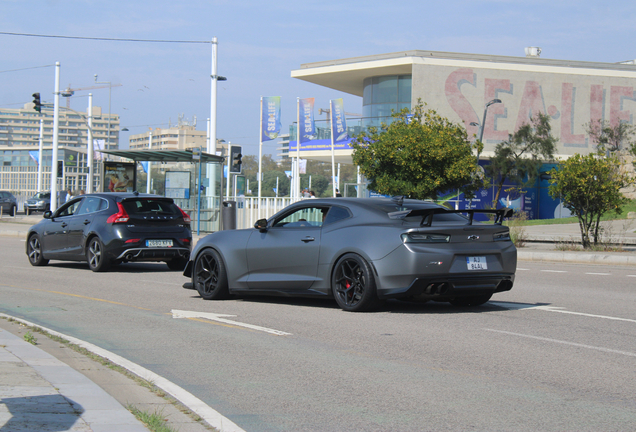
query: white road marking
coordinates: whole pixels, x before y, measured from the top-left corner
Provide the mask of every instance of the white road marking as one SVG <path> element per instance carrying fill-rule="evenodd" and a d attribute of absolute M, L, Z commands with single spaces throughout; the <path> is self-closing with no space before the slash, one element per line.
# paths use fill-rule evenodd
<path fill-rule="evenodd" d="M 636 277 L 636 275 L 627 275 L 627 277 Z"/>
<path fill-rule="evenodd" d="M 237 315 L 228 315 L 202 312 L 190 311 L 172 310 L 173 318 L 202 318 L 235 326 L 239 326 L 280 336 L 287 336 L 293 334 L 277 330 L 263 327 L 226 319 L 223 317 L 234 317 Z"/>
<path fill-rule="evenodd" d="M 589 272 L 584 274 L 589 275 L 596 275 L 609 276 L 612 274 L 610 273 L 595 273 Z"/>
<path fill-rule="evenodd" d="M 499 333 L 521 337 L 534 339 L 544 341 L 556 343 L 594 350 L 610 353 L 636 357 L 636 353 L 629 352 L 616 350 L 588 345 L 565 341 L 554 339 L 511 332 L 486 328 L 483 330 Z"/>
<path fill-rule="evenodd" d="M 202 418 L 210 425 L 221 431 L 234 432 L 246 432 L 240 427 L 198 398 L 184 389 L 159 375 L 118 355 L 92 344 L 39 325 L 14 317 L 1 313 L 0 316 L 7 318 L 11 318 L 26 325 L 42 329 L 51 334 L 66 340 L 110 361 L 115 364 L 124 368 L 136 375 L 162 389 Z"/>
<path fill-rule="evenodd" d="M 539 270 L 542 272 L 559 273 L 567 273 L 567 271 L 559 270 Z"/>
<path fill-rule="evenodd" d="M 517 268 L 517 270 L 526 271 L 530 270 L 529 269 L 523 268 Z"/>
<path fill-rule="evenodd" d="M 548 306 L 542 305 L 520 304 L 501 302 L 489 302 L 489 304 L 493 304 L 504 308 L 511 309 L 533 309 L 546 311 L 551 312 L 556 312 L 566 314 L 576 315 L 597 318 L 612 320 L 629 322 L 636 323 L 636 320 L 623 318 L 592 314 L 577 312 L 569 311 L 564 308 L 560 307 Z"/>

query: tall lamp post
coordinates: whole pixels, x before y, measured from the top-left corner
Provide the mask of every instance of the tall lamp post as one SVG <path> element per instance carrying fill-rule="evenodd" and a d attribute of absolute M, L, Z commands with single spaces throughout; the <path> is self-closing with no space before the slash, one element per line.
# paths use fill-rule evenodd
<path fill-rule="evenodd" d="M 488 108 L 492 105 L 496 103 L 501 103 L 503 102 L 499 99 L 494 99 L 490 101 L 485 105 L 485 106 L 481 124 L 480 126 L 479 141 L 482 142 L 484 132 L 485 124 Z M 478 148 L 477 159 L 477 164 L 479 161 L 479 156 L 480 152 Z M 469 123 L 474 126 L 477 125 L 475 122 Z"/>

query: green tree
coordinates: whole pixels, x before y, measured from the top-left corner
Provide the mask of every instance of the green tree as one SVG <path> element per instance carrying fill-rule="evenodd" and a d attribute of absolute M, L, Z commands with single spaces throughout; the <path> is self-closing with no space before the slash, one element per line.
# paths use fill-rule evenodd
<path fill-rule="evenodd" d="M 633 152 L 636 150 L 636 141 L 634 137 L 636 134 L 636 127 L 624 122 L 619 122 L 612 126 L 609 122 L 602 120 L 598 120 L 585 125 L 590 138 L 595 144 L 599 152 L 608 153 L 623 150 L 627 150 Z"/>
<path fill-rule="evenodd" d="M 551 177 L 549 189 L 550 196 L 555 199 L 561 199 L 564 206 L 577 216 L 581 232 L 583 248 L 588 248 L 592 246 L 591 236 L 594 246 L 598 244 L 600 235 L 599 230 L 601 216 L 607 212 L 621 213 L 623 205 L 629 201 L 621 194 L 620 189 L 626 185 L 629 179 L 627 175 L 621 172 L 619 159 L 615 156 L 603 157 L 599 154 L 591 154 L 584 156 L 577 154 L 559 164 L 558 169 L 553 169 L 550 173 Z"/>
<path fill-rule="evenodd" d="M 540 113 L 535 117 L 531 118 L 530 122 L 521 126 L 514 134 L 510 134 L 508 140 L 498 143 L 495 149 L 495 154 L 490 163 L 486 168 L 487 175 L 493 178 L 497 191 L 493 201 L 493 208 L 496 208 L 504 183 L 509 180 L 524 187 L 535 182 L 540 168 L 544 161 L 553 159 L 557 141 L 551 134 L 550 116 Z"/>
<path fill-rule="evenodd" d="M 408 110 L 393 114 L 394 121 L 388 125 L 383 124 L 381 128 L 370 128 L 368 132 L 363 132 L 355 137 L 351 144 L 353 148 L 353 162 L 360 167 L 360 171 L 370 180 L 369 188 L 378 193 L 390 195 L 402 195 L 418 199 L 436 199 L 439 193 L 453 189 L 461 189 L 469 196 L 473 196 L 475 190 L 476 164 L 465 128 L 439 116 L 434 110 L 425 110 L 421 102 L 413 109 L 412 116 L 407 116 Z"/>
<path fill-rule="evenodd" d="M 265 197 L 272 197 L 276 196 L 275 190 L 277 183 L 277 177 L 278 179 L 278 196 L 281 197 L 285 196 L 289 196 L 290 182 L 288 178 L 284 172 L 279 170 L 271 170 L 264 173 L 263 177 L 264 177 L 262 189 L 261 194 Z M 255 182 L 256 186 L 257 189 L 257 184 Z"/>

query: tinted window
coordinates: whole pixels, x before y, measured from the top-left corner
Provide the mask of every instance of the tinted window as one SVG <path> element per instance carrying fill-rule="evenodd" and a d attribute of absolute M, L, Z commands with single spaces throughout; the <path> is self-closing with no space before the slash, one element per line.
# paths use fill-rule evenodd
<path fill-rule="evenodd" d="M 79 200 L 64 205 L 58 210 L 56 216 L 58 217 L 69 216 L 75 214 L 75 213 L 78 209 L 82 201 L 83 200 Z"/>
<path fill-rule="evenodd" d="M 345 209 L 340 207 L 334 206 L 329 211 L 325 219 L 324 223 L 325 225 L 331 223 L 350 217 L 350 213 Z"/>
<path fill-rule="evenodd" d="M 84 214 L 93 213 L 103 209 L 107 208 L 107 203 L 104 199 L 97 197 L 86 197 L 81 207 L 78 212 L 78 214 Z"/>
<path fill-rule="evenodd" d="M 298 227 L 318 227 L 322 226 L 328 208 L 320 207 L 303 207 L 305 208 L 298 209 L 289 214 L 285 215 L 281 218 L 274 222 L 273 227 L 279 227 L 291 228 Z"/>
<path fill-rule="evenodd" d="M 181 216 L 181 213 L 178 208 L 173 202 L 165 200 L 151 199 L 140 198 L 138 199 L 126 200 L 122 202 L 124 208 L 129 215 L 135 215 L 150 216 L 154 215 L 173 216 Z"/>

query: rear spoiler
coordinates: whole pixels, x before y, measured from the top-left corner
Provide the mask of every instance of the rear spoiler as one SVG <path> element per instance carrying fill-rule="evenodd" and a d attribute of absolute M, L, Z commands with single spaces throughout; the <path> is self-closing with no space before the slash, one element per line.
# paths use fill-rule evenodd
<path fill-rule="evenodd" d="M 513 209 L 509 208 L 498 209 L 494 210 L 482 209 L 451 210 L 443 208 L 433 208 L 431 209 L 419 209 L 407 211 L 401 211 L 389 213 L 388 216 L 392 219 L 404 219 L 405 217 L 422 216 L 422 221 L 420 225 L 428 227 L 432 225 L 433 216 L 436 214 L 449 213 L 461 213 L 468 214 L 469 220 L 469 225 L 473 224 L 474 213 L 491 214 L 496 214 L 494 224 L 501 225 L 504 218 L 510 218 L 514 213 Z"/>

